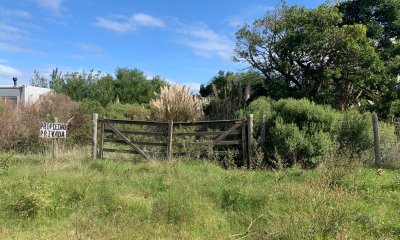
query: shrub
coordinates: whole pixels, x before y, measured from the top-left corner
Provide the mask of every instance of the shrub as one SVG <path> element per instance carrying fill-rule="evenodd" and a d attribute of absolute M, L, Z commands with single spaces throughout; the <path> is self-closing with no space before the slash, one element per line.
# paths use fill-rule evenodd
<path fill-rule="evenodd" d="M 81 135 L 82 126 L 84 126 L 86 120 L 79 113 L 77 105 L 67 96 L 60 94 L 53 94 L 52 93 L 41 96 L 37 102 L 31 105 L 27 106 L 20 105 L 17 110 L 13 105 L 5 105 L 3 113 L 0 116 L 0 148 L 6 150 L 14 150 L 22 152 L 32 151 L 33 152 L 44 152 L 48 146 L 48 142 L 39 138 L 39 127 L 41 122 L 51 122 L 57 117 L 59 122 L 65 122 L 71 120 L 68 126 L 67 136 L 67 141 L 74 143 L 76 137 Z"/>
<path fill-rule="evenodd" d="M 135 104 L 108 104 L 105 109 L 105 115 L 110 118 L 121 119 L 142 120 L 148 120 L 150 117 L 150 110 L 143 105 Z"/>
<path fill-rule="evenodd" d="M 337 146 L 334 133 L 338 125 L 340 118 L 340 114 L 329 107 L 315 104 L 305 99 L 298 100 L 292 99 L 284 99 L 274 102 L 270 100 L 262 100 L 266 106 L 263 112 L 260 102 L 255 106 L 257 111 L 266 114 L 267 118 L 267 131 L 271 137 L 267 143 L 266 149 L 270 152 L 270 156 L 281 157 L 287 165 L 292 165 L 298 163 L 305 167 L 314 167 L 326 156 L 337 150 Z"/>
<path fill-rule="evenodd" d="M 156 119 L 163 121 L 173 120 L 174 121 L 192 121 L 200 119 L 203 115 L 202 108 L 202 100 L 196 96 L 191 93 L 189 89 L 185 86 L 174 85 L 172 86 L 165 86 L 161 88 L 160 93 L 156 97 L 156 99 L 151 101 L 152 106 L 154 106 L 156 110 L 154 114 Z"/>
<path fill-rule="evenodd" d="M 355 110 L 350 110 L 342 113 L 342 122 L 338 130 L 338 140 L 340 145 L 340 149 L 343 150 L 350 151 L 351 153 L 358 154 L 368 149 L 371 149 L 373 142 L 371 115 L 370 113 L 360 113 Z"/>
<path fill-rule="evenodd" d="M 92 114 L 96 113 L 100 115 L 101 116 L 105 114 L 106 112 L 105 108 L 102 106 L 100 102 L 93 100 L 83 100 L 85 101 L 78 102 L 78 107 L 82 114 Z"/>
<path fill-rule="evenodd" d="M 327 106 L 317 105 L 307 100 L 283 99 L 276 101 L 262 97 L 252 102 L 244 113 L 253 113 L 256 119 L 264 115 L 266 116 L 266 127 L 267 135 L 266 144 L 262 149 L 266 150 L 265 155 L 267 162 L 272 163 L 282 160 L 285 165 L 292 165 L 298 163 L 306 167 L 312 167 L 316 166 L 325 158 L 335 153 L 344 152 L 354 156 L 359 156 L 373 149 L 373 138 L 370 113 L 361 113 L 355 110 L 351 110 L 344 112 L 338 112 Z M 380 130 L 381 142 L 384 156 L 393 155 L 398 142 L 393 125 L 380 122 L 379 126 Z M 259 122 L 255 120 L 256 134 L 260 131 Z"/>
<path fill-rule="evenodd" d="M 264 158 L 262 162 L 257 161 L 257 166 L 274 165 L 274 163 L 280 162 L 287 166 L 291 166 L 298 163 L 304 167 L 316 167 L 324 160 L 329 161 L 333 155 L 346 153 L 353 157 L 363 157 L 368 156 L 373 148 L 373 139 L 370 113 L 361 113 L 355 110 L 351 110 L 344 112 L 339 112 L 328 106 L 314 104 L 308 100 L 304 99 L 282 99 L 277 101 L 264 97 L 260 97 L 251 103 L 248 108 L 238 111 L 236 114 L 242 117 L 250 113 L 254 114 L 255 122 L 255 136 L 259 136 L 261 128 L 258 120 L 264 115 L 266 116 L 266 131 L 267 137 L 264 145 L 260 147 L 264 152 Z M 396 140 L 394 126 L 380 122 L 380 130 L 382 150 L 382 154 L 390 161 L 396 155 L 398 143 Z M 257 159 L 260 159 L 260 154 Z"/>
<path fill-rule="evenodd" d="M 273 108 L 277 115 L 279 115 L 283 119 L 285 123 L 294 123 L 298 126 L 300 130 L 303 130 L 307 132 L 313 132 L 317 131 L 330 132 L 335 129 L 340 118 L 340 114 L 328 106 L 321 105 L 317 105 L 305 99 L 296 100 L 291 98 L 287 99 L 282 99 L 278 101 L 273 104 Z"/>

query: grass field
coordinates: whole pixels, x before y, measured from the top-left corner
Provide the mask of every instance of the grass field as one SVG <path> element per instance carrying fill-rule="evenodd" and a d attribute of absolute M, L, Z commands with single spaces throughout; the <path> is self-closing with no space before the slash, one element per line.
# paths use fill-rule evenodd
<path fill-rule="evenodd" d="M 53 160 L 46 156 L 30 155 L 16 155 L 0 153 L 0 239 L 400 239 L 400 171 L 386 168 L 382 174 L 378 174 L 376 169 L 355 164 L 327 169 L 305 170 L 297 168 L 274 171 L 225 170 L 210 161 L 179 160 L 171 164 L 161 163 L 138 163 L 90 160 L 77 151 Z"/>

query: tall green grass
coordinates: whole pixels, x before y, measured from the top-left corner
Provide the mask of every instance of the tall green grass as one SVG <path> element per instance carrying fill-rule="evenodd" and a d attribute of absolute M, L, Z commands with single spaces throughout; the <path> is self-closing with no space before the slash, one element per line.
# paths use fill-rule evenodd
<path fill-rule="evenodd" d="M 223 170 L 220 166 L 208 161 L 182 159 L 171 163 L 162 162 L 133 164 L 125 161 L 100 161 L 82 157 L 80 151 L 52 160 L 49 156 L 0 154 L 0 239 L 185 239 L 397 239 L 400 235 L 399 213 L 400 209 L 400 174 L 398 170 L 385 169 L 383 174 L 378 174 L 375 169 L 356 165 L 350 168 L 328 167 L 312 170 L 304 170 L 296 168 L 272 171 Z"/>

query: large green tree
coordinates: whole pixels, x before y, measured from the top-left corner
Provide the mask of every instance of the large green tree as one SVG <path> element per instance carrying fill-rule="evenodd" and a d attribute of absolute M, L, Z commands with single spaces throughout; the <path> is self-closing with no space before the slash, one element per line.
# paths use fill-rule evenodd
<path fill-rule="evenodd" d="M 152 83 L 146 77 L 143 72 L 138 69 L 118 68 L 116 71 L 116 75 L 115 86 L 116 92 L 121 103 L 149 103 L 154 95 L 154 89 Z"/>
<path fill-rule="evenodd" d="M 390 115 L 400 117 L 400 110 L 399 106 L 400 98 L 400 90 L 398 78 L 400 71 L 400 0 L 349 0 L 340 3 L 338 6 L 343 16 L 343 24 L 362 24 L 367 26 L 367 37 L 373 41 L 375 49 L 379 52 L 381 58 L 384 62 L 390 82 L 388 88 L 391 91 L 387 91 L 383 96 L 383 101 L 379 109 L 382 115 Z"/>
<path fill-rule="evenodd" d="M 340 3 L 338 6 L 340 11 L 343 15 L 343 24 L 349 25 L 354 24 L 362 24 L 367 26 L 367 36 L 375 41 L 375 48 L 381 53 L 383 58 L 386 60 L 400 53 L 399 39 L 400 35 L 400 0 L 349 0 Z"/>
<path fill-rule="evenodd" d="M 282 5 L 262 18 L 255 21 L 252 26 L 244 25 L 237 33 L 237 44 L 236 48 L 237 60 L 247 62 L 260 71 L 266 78 L 268 83 L 276 83 L 268 86 L 279 86 L 283 94 L 287 93 L 289 97 L 306 97 L 313 101 L 320 103 L 330 104 L 339 109 L 345 109 L 351 106 L 359 105 L 362 100 L 368 100 L 379 101 L 381 92 L 386 90 L 387 85 L 384 66 L 371 41 L 367 36 L 367 28 L 362 24 L 350 25 L 342 25 L 342 16 L 337 7 L 322 5 L 314 9 L 308 9 L 304 7 Z"/>

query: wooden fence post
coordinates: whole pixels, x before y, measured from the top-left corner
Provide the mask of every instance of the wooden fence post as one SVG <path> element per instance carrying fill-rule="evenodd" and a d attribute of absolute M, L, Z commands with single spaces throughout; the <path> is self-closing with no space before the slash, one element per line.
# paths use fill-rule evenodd
<path fill-rule="evenodd" d="M 247 139 L 246 132 L 246 119 L 243 119 L 242 124 L 241 130 L 242 132 L 241 139 L 242 137 L 242 144 L 243 160 L 243 164 L 246 164 L 247 162 L 248 157 L 247 150 L 247 144 L 246 137 Z"/>
<path fill-rule="evenodd" d="M 52 138 L 52 158 L 55 159 L 57 150 L 57 140 L 56 138 Z M 54 123 L 58 123 L 58 119 L 56 116 L 54 119 Z"/>
<path fill-rule="evenodd" d="M 372 117 L 372 121 L 374 138 L 374 144 L 375 162 L 375 166 L 380 167 L 381 165 L 381 158 L 380 143 L 379 134 L 378 121 L 378 117 L 376 113 L 373 113 Z"/>
<path fill-rule="evenodd" d="M 261 129 L 260 138 L 261 149 L 264 150 L 265 150 L 266 136 L 266 128 L 265 123 L 266 125 L 266 116 L 264 113 L 261 119 L 260 125 Z"/>
<path fill-rule="evenodd" d="M 249 114 L 247 122 L 248 124 L 247 138 L 247 142 L 248 146 L 247 145 L 248 155 L 247 168 L 250 169 L 250 162 L 252 158 L 253 154 L 252 152 L 252 148 L 253 130 L 254 121 L 253 114 Z"/>
<path fill-rule="evenodd" d="M 167 148 L 167 157 L 168 161 L 172 161 L 173 155 L 173 122 L 174 121 L 170 120 L 168 126 L 168 131 Z"/>
<path fill-rule="evenodd" d="M 92 124 L 93 128 L 92 135 L 92 157 L 94 160 L 97 156 L 97 126 L 98 114 L 94 113 L 96 114 L 93 114 Z"/>
<path fill-rule="evenodd" d="M 104 139 L 104 117 L 102 117 L 100 121 L 101 122 L 100 129 L 100 134 L 99 151 L 99 157 L 102 161 L 103 157 L 103 153 Z"/>

